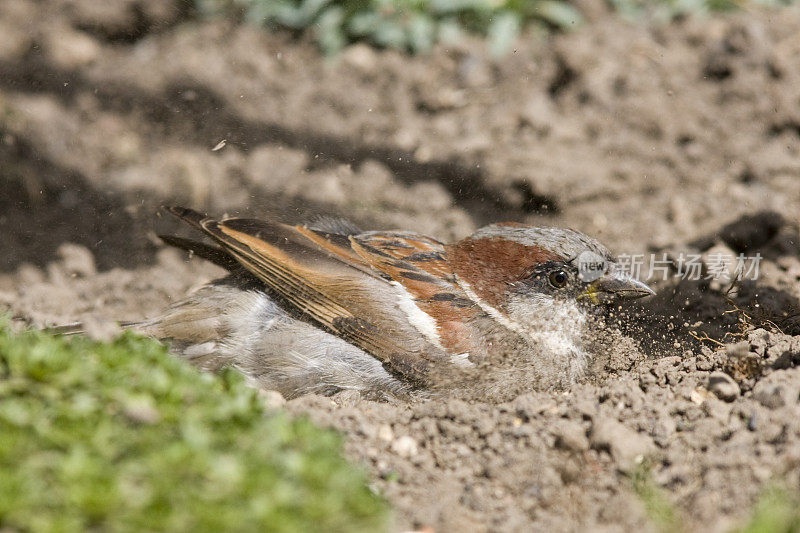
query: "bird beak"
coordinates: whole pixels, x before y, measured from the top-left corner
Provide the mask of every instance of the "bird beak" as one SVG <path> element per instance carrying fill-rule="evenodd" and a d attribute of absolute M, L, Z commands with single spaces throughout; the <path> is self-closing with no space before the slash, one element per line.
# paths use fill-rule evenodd
<path fill-rule="evenodd" d="M 627 300 L 636 299 L 656 294 L 649 286 L 625 273 L 612 271 L 606 274 L 594 281 L 588 284 L 587 288 L 578 297 L 578 299 L 589 299 L 593 304 L 608 303 L 623 299 Z"/>

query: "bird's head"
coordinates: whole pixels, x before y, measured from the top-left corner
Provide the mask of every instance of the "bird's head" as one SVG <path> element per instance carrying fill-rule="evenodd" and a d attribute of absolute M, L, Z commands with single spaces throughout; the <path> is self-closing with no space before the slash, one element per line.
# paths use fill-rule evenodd
<path fill-rule="evenodd" d="M 512 223 L 502 223 L 484 227 L 469 237 L 449 246 L 448 255 L 459 284 L 478 305 L 501 322 L 508 321 L 513 325 L 533 328 L 557 314 L 558 310 L 571 309 L 584 313 L 621 300 L 638 298 L 654 294 L 649 287 L 621 270 L 608 249 L 596 240 L 577 231 L 551 227 L 536 227 Z"/>

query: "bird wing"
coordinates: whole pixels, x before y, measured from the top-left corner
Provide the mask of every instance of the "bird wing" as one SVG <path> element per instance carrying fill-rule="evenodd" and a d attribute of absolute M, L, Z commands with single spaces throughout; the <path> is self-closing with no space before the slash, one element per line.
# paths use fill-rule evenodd
<path fill-rule="evenodd" d="M 295 226 L 294 229 L 311 240 L 322 250 L 352 266 L 395 284 L 408 296 L 411 305 L 402 306 L 407 320 L 432 343 L 452 353 L 466 353 L 474 351 L 478 345 L 466 323 L 478 313 L 478 308 L 467 296 L 456 282 L 442 242 L 419 233 L 387 231 L 355 232 L 346 235 L 304 226 Z"/>
<path fill-rule="evenodd" d="M 418 325 L 409 320 L 408 312 L 397 304 L 398 293 L 392 287 L 394 281 L 413 294 L 426 292 L 421 289 L 424 284 L 441 285 L 442 290 L 426 291 L 434 302 L 442 302 L 435 297 L 448 287 L 458 289 L 443 277 L 430 273 L 398 257 L 395 265 L 379 260 L 389 258 L 387 234 L 344 235 L 304 226 L 293 226 L 250 219 L 235 218 L 220 220 L 209 218 L 189 209 L 174 207 L 168 210 L 208 235 L 283 301 L 288 309 L 312 321 L 376 357 L 390 372 L 422 385 L 427 382 L 433 365 L 449 358 L 444 349 L 420 333 Z M 422 248 L 420 252 L 443 252 L 442 244 L 428 238 L 416 237 Z M 444 272 L 446 262 L 442 256 L 433 272 Z"/>
<path fill-rule="evenodd" d="M 466 324 L 478 314 L 478 307 L 467 296 L 456 282 L 452 268 L 448 261 L 444 244 L 430 237 L 414 233 L 400 232 L 368 232 L 350 237 L 352 249 L 368 264 L 381 272 L 404 289 L 411 296 L 416 307 L 433 320 L 436 334 L 436 343 L 452 353 L 468 353 L 474 351 L 478 343 L 472 338 L 473 332 Z"/>

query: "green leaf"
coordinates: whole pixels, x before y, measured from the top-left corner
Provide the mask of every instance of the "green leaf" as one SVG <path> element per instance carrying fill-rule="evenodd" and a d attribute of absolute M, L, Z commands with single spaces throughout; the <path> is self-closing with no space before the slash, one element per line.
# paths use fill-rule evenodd
<path fill-rule="evenodd" d="M 454 14 L 467 11 L 485 11 L 490 12 L 495 6 L 502 5 L 502 2 L 492 2 L 485 0 L 429 0 L 427 7 L 433 14 Z"/>
<path fill-rule="evenodd" d="M 542 0 L 536 4 L 536 12 L 541 19 L 559 28 L 570 28 L 583 23 L 583 19 L 580 13 L 570 5 L 564 2 L 548 0 Z"/>
<path fill-rule="evenodd" d="M 335 6 L 327 9 L 321 14 L 316 25 L 316 31 L 318 43 L 326 55 L 333 55 L 339 52 L 346 44 L 346 39 L 342 27 L 344 20 L 344 11 L 341 7 Z"/>
<path fill-rule="evenodd" d="M 360 11 L 352 16 L 346 25 L 349 32 L 356 36 L 367 36 L 373 33 L 378 27 L 381 22 L 381 18 L 376 12 L 364 11 Z"/>
<path fill-rule="evenodd" d="M 388 20 L 381 20 L 373 30 L 371 34 L 372 39 L 379 45 L 383 46 L 403 49 L 406 48 L 407 42 L 406 34 L 403 27 L 399 25 L 394 21 Z"/>
<path fill-rule="evenodd" d="M 429 16 L 422 15 L 416 15 L 410 21 L 408 25 L 408 38 L 409 46 L 413 52 L 417 53 L 429 51 L 433 46 L 436 35 L 436 26 Z"/>
<path fill-rule="evenodd" d="M 488 46 L 490 54 L 495 57 L 500 57 L 506 53 L 511 49 L 518 38 L 521 26 L 521 21 L 519 15 L 510 11 L 506 11 L 496 15 L 490 24 L 487 33 Z"/>
<path fill-rule="evenodd" d="M 446 18 L 441 21 L 438 26 L 437 37 L 439 41 L 445 44 L 454 43 L 460 41 L 464 38 L 465 33 L 457 20 L 453 18 Z"/>

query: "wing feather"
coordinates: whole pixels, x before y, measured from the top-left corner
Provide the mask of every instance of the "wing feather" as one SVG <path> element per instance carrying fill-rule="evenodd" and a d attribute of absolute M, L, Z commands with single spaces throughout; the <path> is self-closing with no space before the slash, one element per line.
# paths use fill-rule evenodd
<path fill-rule="evenodd" d="M 448 358 L 441 349 L 421 338 L 393 301 L 380 301 L 380 294 L 394 295 L 386 290 L 387 278 L 346 243 L 353 241 L 345 236 L 299 227 L 248 219 L 228 219 L 219 221 L 180 207 L 170 211 L 203 231 L 286 303 L 287 307 L 371 354 L 383 363 L 390 372 L 420 384 L 426 383 L 433 364 Z"/>
<path fill-rule="evenodd" d="M 454 275 L 448 262 L 444 244 L 427 236 L 410 233 L 382 232 L 368 232 L 351 238 L 353 248 L 366 263 L 382 272 L 401 285 L 412 296 L 417 307 L 434 320 L 440 345 L 453 353 L 474 352 L 478 346 L 465 324 L 478 314 L 478 308 L 455 282 Z"/>

